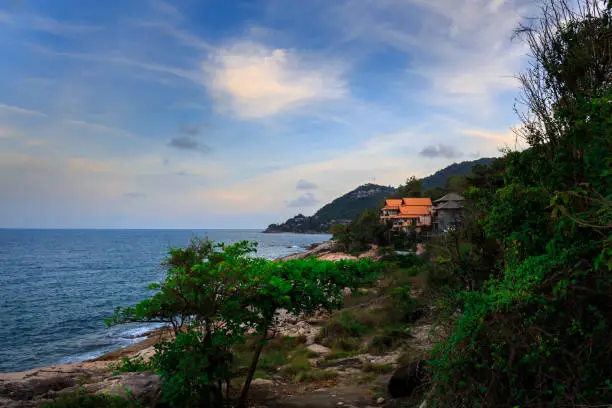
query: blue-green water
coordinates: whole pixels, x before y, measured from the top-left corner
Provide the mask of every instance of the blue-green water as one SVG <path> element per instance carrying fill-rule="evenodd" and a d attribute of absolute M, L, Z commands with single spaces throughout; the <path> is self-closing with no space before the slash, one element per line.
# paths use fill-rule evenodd
<path fill-rule="evenodd" d="M 168 230 L 0 230 L 0 372 L 19 371 L 41 366 L 86 360 L 140 340 L 137 336 L 149 331 L 152 326 L 140 325 L 122 326 L 109 329 L 104 325 L 103 318 L 111 316 L 115 307 L 131 305 L 147 296 L 146 286 L 151 282 L 163 279 L 166 271 L 159 265 L 166 255 L 168 246 L 183 246 L 188 244 L 191 237 L 198 236 L 229 243 L 244 240 L 259 242 L 258 256 L 270 259 L 301 251 L 306 246 L 329 239 L 329 235 L 267 234 L 251 230 L 210 230 L 206 231 Z"/>

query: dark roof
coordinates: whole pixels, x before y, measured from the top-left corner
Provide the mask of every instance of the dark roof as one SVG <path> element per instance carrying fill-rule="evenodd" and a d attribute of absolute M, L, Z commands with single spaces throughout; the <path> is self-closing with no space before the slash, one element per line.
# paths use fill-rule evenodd
<path fill-rule="evenodd" d="M 450 193 L 449 193 L 437 200 L 435 200 L 436 203 L 440 202 L 459 201 L 463 201 L 464 197 L 456 193 L 452 192 Z"/>
<path fill-rule="evenodd" d="M 456 201 L 447 201 L 449 202 L 444 202 L 434 207 L 435 210 L 449 210 L 460 209 L 462 208 L 461 204 Z"/>

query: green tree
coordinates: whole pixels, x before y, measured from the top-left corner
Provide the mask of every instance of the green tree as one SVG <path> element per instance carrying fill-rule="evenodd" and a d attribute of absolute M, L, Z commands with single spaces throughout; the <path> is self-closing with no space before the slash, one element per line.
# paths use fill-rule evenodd
<path fill-rule="evenodd" d="M 414 176 L 407 179 L 405 184 L 399 186 L 396 193 L 394 196 L 399 198 L 408 197 L 422 197 L 422 181 Z"/>
<path fill-rule="evenodd" d="M 335 262 L 318 260 L 314 258 L 276 262 L 250 256 L 255 250 L 255 245 L 245 241 L 228 246 L 195 239 L 186 249 L 174 248 L 170 250 L 170 258 L 164 263 L 169 267 L 167 277 L 162 283 L 149 285 L 156 294 L 132 307 L 117 309 L 113 318 L 107 321 L 108 325 L 130 322 L 162 322 L 170 324 L 174 328 L 175 338 L 156 345 L 156 353 L 152 361 L 163 379 L 163 397 L 166 402 L 175 407 L 221 406 L 223 402 L 221 391 L 222 381 L 228 381 L 231 375 L 232 347 L 244 341 L 248 330 L 253 329 L 259 334 L 260 339 L 238 403 L 239 408 L 245 406 L 249 388 L 262 349 L 266 343 L 268 330 L 276 323 L 276 313 L 280 307 L 295 315 L 308 314 L 320 309 L 333 309 L 342 306 L 342 291 L 345 287 L 354 288 L 372 283 L 381 271 L 381 265 L 368 260 Z"/>

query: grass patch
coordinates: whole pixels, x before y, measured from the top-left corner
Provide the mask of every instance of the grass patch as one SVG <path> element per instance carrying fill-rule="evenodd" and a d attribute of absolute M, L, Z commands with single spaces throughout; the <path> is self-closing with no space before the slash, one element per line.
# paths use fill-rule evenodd
<path fill-rule="evenodd" d="M 300 350 L 292 355 L 288 364 L 283 367 L 282 371 L 283 375 L 292 377 L 303 371 L 307 371 L 311 369 L 311 365 L 305 350 Z"/>
<path fill-rule="evenodd" d="M 423 359 L 423 352 L 409 348 L 406 348 L 402 353 L 397 359 L 396 361 L 399 366 L 406 366 L 410 364 Z"/>
<path fill-rule="evenodd" d="M 298 349 L 304 349 L 303 345 L 306 339 L 298 337 L 279 337 L 269 340 L 263 350 L 258 363 L 258 370 L 269 373 L 273 373 L 286 364 L 289 360 L 289 355 L 294 351 Z M 233 350 L 234 354 L 234 372 L 238 375 L 245 374 L 249 367 L 255 350 L 258 344 L 260 337 L 256 336 L 252 336 L 247 339 L 245 343 L 235 346 Z"/>
<path fill-rule="evenodd" d="M 123 357 L 119 363 L 113 364 L 114 363 L 109 364 L 109 368 L 113 371 L 113 375 L 117 375 L 121 373 L 132 372 L 137 372 L 152 371 L 156 369 L 151 361 L 145 361 L 143 357 L 137 356 L 132 358 L 128 357 Z"/>
<path fill-rule="evenodd" d="M 363 336 L 372 332 L 379 323 L 376 314 L 369 310 L 364 310 L 355 309 L 351 310 L 345 310 L 340 313 L 334 315 L 322 328 L 321 332 L 317 338 L 317 342 L 333 349 L 344 351 L 354 351 L 361 348 Z"/>
<path fill-rule="evenodd" d="M 377 374 L 370 372 L 360 376 L 357 380 L 357 383 L 361 385 L 370 384 L 372 384 L 376 382 L 377 378 Z"/>
<path fill-rule="evenodd" d="M 383 364 L 365 363 L 363 367 L 362 366 L 362 371 L 367 373 L 384 374 L 394 371 L 394 366 L 391 364 Z"/>
<path fill-rule="evenodd" d="M 52 402 L 48 402 L 43 405 L 43 408 L 129 408 L 140 407 L 141 405 L 135 401 L 130 401 L 118 396 L 113 396 L 101 394 L 83 394 L 78 392 L 76 393 L 61 395 L 59 398 Z"/>
<path fill-rule="evenodd" d="M 302 371 L 295 375 L 293 381 L 297 383 L 310 382 L 330 380 L 335 378 L 339 375 L 336 371 L 332 370 L 316 369 L 312 369 L 307 371 Z"/>
<path fill-rule="evenodd" d="M 324 356 L 323 359 L 326 361 L 336 360 L 354 356 L 355 355 L 359 354 L 359 351 L 357 351 L 334 350 L 330 353 Z"/>
<path fill-rule="evenodd" d="M 381 332 L 376 334 L 370 341 L 367 347 L 368 352 L 375 355 L 381 355 L 398 348 L 405 344 L 408 339 L 412 337 L 405 329 L 405 327 L 399 326 L 394 327 L 384 327 Z"/>

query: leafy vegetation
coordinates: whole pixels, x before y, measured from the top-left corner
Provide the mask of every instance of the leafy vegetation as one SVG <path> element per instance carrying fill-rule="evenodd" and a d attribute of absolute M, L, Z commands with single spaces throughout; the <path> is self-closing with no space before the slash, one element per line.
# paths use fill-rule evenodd
<path fill-rule="evenodd" d="M 45 403 L 42 408 L 136 408 L 141 406 L 137 402 L 128 400 L 119 396 L 113 396 L 101 394 L 87 394 L 80 392 L 68 394 L 62 395 L 52 402 Z"/>
<path fill-rule="evenodd" d="M 519 133 L 529 144 L 527 151 L 507 153 L 505 157 L 487 167 L 478 167 L 469 178 L 466 196 L 471 202 L 467 224 L 459 231 L 429 245 L 432 260 L 427 266 L 430 287 L 444 298 L 441 323 L 447 326 L 451 334 L 433 349 L 429 362 L 433 391 L 430 404 L 439 407 L 485 407 L 602 406 L 612 403 L 612 347 L 609 340 L 612 335 L 612 234 L 612 103 L 611 8 L 599 2 L 580 1 L 580 7 L 571 7 L 562 0 L 543 1 L 542 16 L 529 27 L 521 27 L 516 33 L 525 39 L 531 50 L 533 64 L 520 78 L 528 111 L 520 115 L 524 123 Z"/>
<path fill-rule="evenodd" d="M 227 397 L 222 395 L 223 384 L 228 383 L 234 372 L 234 352 L 236 347 L 247 340 L 247 330 L 254 330 L 257 338 L 237 407 L 245 406 L 251 381 L 255 375 L 262 352 L 268 341 L 268 332 L 276 323 L 277 310 L 283 309 L 295 315 L 310 314 L 322 309 L 336 310 L 343 305 L 343 288 L 354 289 L 371 284 L 380 274 L 383 265 L 368 260 L 335 262 L 304 259 L 276 262 L 250 256 L 255 250 L 255 245 L 246 241 L 227 246 L 195 239 L 188 248 L 173 248 L 167 261 L 168 273 L 164 282 L 149 285 L 156 293 L 133 307 L 119 308 L 107 323 L 111 325 L 129 322 L 163 322 L 174 328 L 175 338 L 156 345 L 156 353 L 150 362 L 160 374 L 163 382 L 163 402 L 175 407 L 222 406 Z"/>

